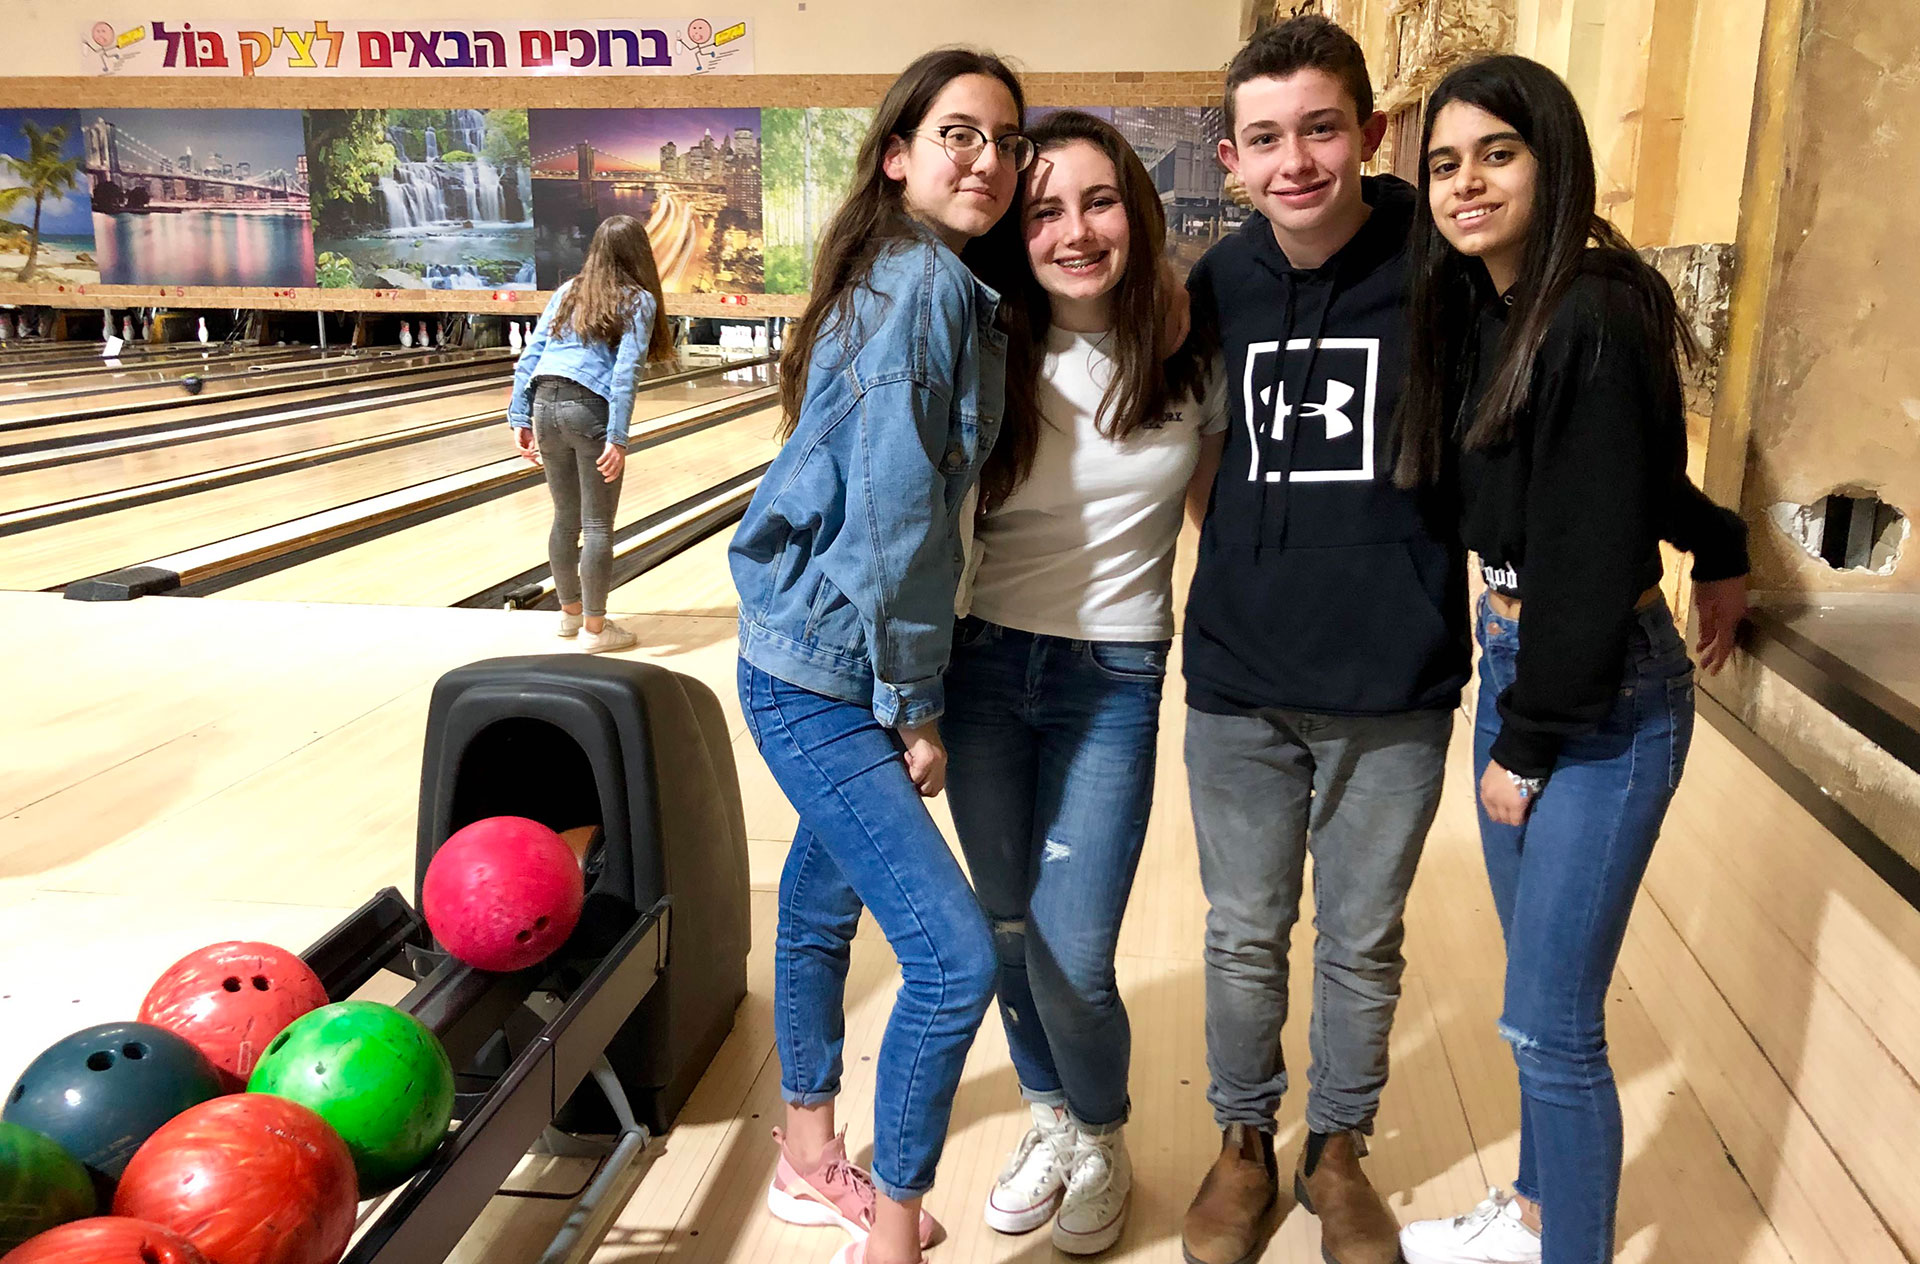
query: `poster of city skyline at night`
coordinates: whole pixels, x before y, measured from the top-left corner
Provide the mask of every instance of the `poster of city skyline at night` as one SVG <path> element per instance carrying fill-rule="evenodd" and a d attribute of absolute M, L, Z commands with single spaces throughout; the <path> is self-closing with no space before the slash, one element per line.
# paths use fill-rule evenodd
<path fill-rule="evenodd" d="M 74 284 L 98 281 L 84 147 L 78 110 L 0 110 L 0 280 Z"/>
<path fill-rule="evenodd" d="M 296 110 L 135 110 L 79 110 L 97 265 L 102 283 L 228 286 L 313 286 L 315 279 L 302 113 Z"/>
<path fill-rule="evenodd" d="M 666 293 L 756 293 L 764 291 L 761 177 L 761 111 L 757 109 L 645 108 L 597 110 L 531 110 L 529 120 L 538 285 L 550 290 L 578 271 L 595 227 L 608 216 L 623 212 L 645 224 Z"/>

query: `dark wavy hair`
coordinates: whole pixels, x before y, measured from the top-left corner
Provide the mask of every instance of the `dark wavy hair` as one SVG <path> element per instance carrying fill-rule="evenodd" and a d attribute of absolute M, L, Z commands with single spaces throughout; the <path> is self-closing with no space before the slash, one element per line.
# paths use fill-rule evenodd
<path fill-rule="evenodd" d="M 656 308 L 649 334 L 648 363 L 672 359 L 676 354 L 656 263 L 645 228 L 636 218 L 618 213 L 603 220 L 595 230 L 581 268 L 557 307 L 551 329 L 556 334 L 572 331 L 579 337 L 616 345 L 626 329 L 640 290 L 652 294 Z"/>
<path fill-rule="evenodd" d="M 1161 264 L 1167 232 L 1165 211 L 1148 171 L 1124 135 L 1110 123 L 1083 111 L 1062 109 L 1027 130 L 1037 150 L 1036 165 L 1048 153 L 1080 141 L 1092 145 L 1113 163 L 1130 233 L 1126 267 L 1113 292 L 1113 322 L 1104 346 L 1116 369 L 1102 397 L 1096 427 L 1108 439 L 1124 439 L 1159 417 L 1168 400 L 1199 394 L 1204 387 L 1205 363 L 1192 338 L 1172 358 L 1162 361 L 1158 348 L 1166 299 Z M 983 470 L 981 508 L 987 511 L 1020 485 L 1031 471 L 1042 424 L 1037 401 L 1037 376 L 1044 357 L 1041 343 L 1051 322 L 1051 298 L 1032 275 L 1030 264 L 1023 290 L 1034 347 L 1026 362 L 1035 377 L 1035 387 L 1010 396 L 1004 426 Z M 1022 224 L 1030 205 L 1023 199 Z"/>
<path fill-rule="evenodd" d="M 1424 114 L 1419 175 L 1420 202 L 1429 209 L 1416 217 L 1409 248 L 1412 262 L 1410 372 L 1398 415 L 1394 478 L 1402 488 L 1434 483 L 1443 476 L 1447 445 L 1457 432 L 1464 447 L 1477 450 L 1508 443 L 1531 394 L 1534 367 L 1559 303 L 1581 270 L 1598 270 L 1626 284 L 1641 299 L 1639 328 L 1607 331 L 1608 335 L 1644 340 L 1653 364 L 1663 359 L 1677 386 L 1676 346 L 1692 359 L 1696 347 L 1667 283 L 1596 210 L 1596 173 L 1586 127 L 1574 96 L 1563 81 L 1545 66 L 1518 55 L 1496 55 L 1471 62 L 1450 72 L 1435 89 Z M 1430 210 L 1431 171 L 1425 159 L 1439 112 L 1455 101 L 1478 107 L 1513 128 L 1532 152 L 1537 165 L 1532 212 L 1505 337 L 1491 384 L 1470 418 L 1464 415 L 1475 370 L 1468 346 L 1473 331 L 1477 261 L 1456 251 L 1439 231 Z"/>
<path fill-rule="evenodd" d="M 914 61 L 890 86 L 857 153 L 853 187 L 819 238 L 808 304 L 787 337 L 781 363 L 782 439 L 791 435 L 801 413 L 813 351 L 822 336 L 852 326 L 855 293 L 864 285 L 876 260 L 891 244 L 914 237 L 913 221 L 905 206 L 903 187 L 885 174 L 883 163 L 892 138 L 907 139 L 919 128 L 940 92 L 953 80 L 968 75 L 990 76 L 1006 86 L 1014 101 L 1017 120 L 1024 124 L 1025 96 L 1017 76 L 998 56 L 964 47 L 931 51 Z M 1018 212 L 1023 175 L 1008 210 L 990 231 L 968 243 L 961 257 L 981 280 L 1004 296 L 1020 293 L 1026 266 Z M 1001 318 L 1010 335 L 1007 387 L 1010 405 L 1027 406 L 1015 397 L 1018 389 L 1031 390 L 1031 370 L 1026 364 L 1026 323 L 1018 302 L 1003 303 Z"/>

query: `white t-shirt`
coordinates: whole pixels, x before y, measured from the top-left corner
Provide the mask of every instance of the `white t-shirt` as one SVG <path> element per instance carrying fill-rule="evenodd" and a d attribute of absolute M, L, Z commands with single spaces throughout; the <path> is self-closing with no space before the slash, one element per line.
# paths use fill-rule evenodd
<path fill-rule="evenodd" d="M 1148 641 L 1169 638 L 1173 630 L 1171 578 L 1187 485 L 1197 464 L 1201 435 L 1226 429 L 1222 373 L 1214 372 L 1208 401 L 1169 402 L 1158 424 L 1142 428 L 1124 441 L 1108 440 L 1097 428 L 1097 413 L 1115 365 L 1101 348 L 1106 336 L 1051 328 L 1038 397 L 1043 424 L 1031 473 L 1004 503 L 978 524 L 972 542 L 970 611 L 963 590 L 963 611 L 1010 629 L 1081 640 Z"/>

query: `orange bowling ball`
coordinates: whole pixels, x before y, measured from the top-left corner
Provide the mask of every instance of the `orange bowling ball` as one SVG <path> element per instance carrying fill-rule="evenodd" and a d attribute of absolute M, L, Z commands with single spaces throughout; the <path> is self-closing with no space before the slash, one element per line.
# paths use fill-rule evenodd
<path fill-rule="evenodd" d="M 329 1002 L 323 983 L 296 953 L 265 943 L 233 941 L 213 944 L 190 953 L 163 973 L 149 991 L 138 1013 L 141 1021 L 175 1032 L 199 1048 L 221 1073 L 228 1092 L 241 1091 L 265 1047 L 293 1020 Z"/>
<path fill-rule="evenodd" d="M 154 1223 L 112 1215 L 85 1219 L 60 1226 L 32 1238 L 4 1257 L 6 1264 L 209 1264 L 204 1255 L 181 1235 Z"/>

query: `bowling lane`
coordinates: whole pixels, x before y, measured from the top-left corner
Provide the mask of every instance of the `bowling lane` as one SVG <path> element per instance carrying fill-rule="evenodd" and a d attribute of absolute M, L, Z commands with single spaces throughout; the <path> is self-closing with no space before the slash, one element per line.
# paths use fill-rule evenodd
<path fill-rule="evenodd" d="M 196 399 L 213 400 L 236 397 L 268 387 L 337 383 L 380 370 L 507 359 L 509 352 L 493 350 L 481 352 L 435 352 L 339 358 L 320 366 L 268 366 L 265 371 L 254 373 L 224 368 L 209 376 L 201 395 L 191 398 L 179 383 L 103 393 L 94 398 L 71 397 L 64 400 L 30 397 L 0 402 L 0 425 L 59 419 L 68 413 L 88 406 L 119 408 Z"/>
<path fill-rule="evenodd" d="M 367 439 L 452 418 L 487 414 L 504 419 L 508 385 L 497 379 L 468 391 L 429 400 L 403 402 L 266 429 L 175 444 L 8 476 L 0 466 L 0 512 L 129 488 L 161 480 L 210 473 L 233 465 L 289 455 L 332 444 Z M 716 377 L 644 389 L 636 395 L 634 418 L 636 423 L 686 408 L 731 397 L 745 388 Z"/>
<path fill-rule="evenodd" d="M 705 540 L 671 558 L 615 590 L 609 597 L 609 610 L 615 614 L 668 614 L 735 618 L 737 614 L 737 598 L 728 564 L 728 550 L 735 528 L 731 524 Z"/>
<path fill-rule="evenodd" d="M 446 606 L 545 562 L 552 503 L 543 483 L 213 594 L 217 598 Z M 635 453 L 628 463 L 616 530 L 770 460 L 777 451 L 778 407 L 769 407 Z"/>
<path fill-rule="evenodd" d="M 161 358 L 119 356 L 109 359 L 97 355 L 91 359 L 78 358 L 44 368 L 10 370 L 0 367 L 0 397 L 105 385 L 164 382 L 191 373 L 228 370 L 252 364 L 285 363 L 301 359 L 320 360 L 321 352 L 306 346 L 248 346 L 199 348 L 196 343 L 194 352 Z"/>
<path fill-rule="evenodd" d="M 174 408 L 154 410 L 123 417 L 92 417 L 70 422 L 33 425 L 10 431 L 0 431 L 0 454 L 19 445 L 83 441 L 103 432 L 121 432 L 129 428 L 156 429 L 188 426 L 193 423 L 214 421 L 246 409 L 252 401 L 219 397 L 201 402 L 184 402 L 190 398 L 181 393 L 182 404 Z M 355 383 L 349 375 L 330 385 L 275 394 L 260 401 L 261 407 L 270 407 L 276 412 L 314 404 L 337 403 L 359 395 L 374 399 L 394 393 L 465 381 L 488 382 L 504 394 L 510 381 L 510 363 L 503 361 L 496 365 L 497 374 L 487 375 L 470 362 L 417 369 L 404 378 L 385 378 Z"/>

